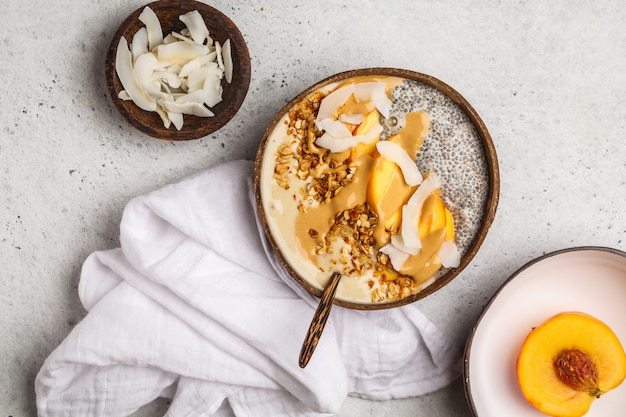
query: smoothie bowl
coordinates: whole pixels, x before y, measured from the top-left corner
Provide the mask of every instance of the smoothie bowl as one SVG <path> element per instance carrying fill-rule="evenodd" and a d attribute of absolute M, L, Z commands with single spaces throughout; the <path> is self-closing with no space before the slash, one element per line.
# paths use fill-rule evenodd
<path fill-rule="evenodd" d="M 498 202 L 499 176 L 496 153 L 488 131 L 478 115 L 465 99 L 449 86 L 432 77 L 411 71 L 387 68 L 371 68 L 340 73 L 320 82 L 300 94 L 276 115 L 262 138 L 255 162 L 255 193 L 260 219 L 270 243 L 286 271 L 313 295 L 320 296 L 333 273 L 342 274 L 333 303 L 357 309 L 379 309 L 400 306 L 422 298 L 446 285 L 466 267 L 481 245 L 493 220 Z"/>

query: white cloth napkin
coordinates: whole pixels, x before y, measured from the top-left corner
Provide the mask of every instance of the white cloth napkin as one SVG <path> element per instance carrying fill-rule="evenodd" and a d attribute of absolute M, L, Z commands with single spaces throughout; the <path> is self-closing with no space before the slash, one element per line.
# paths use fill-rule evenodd
<path fill-rule="evenodd" d="M 225 163 L 131 201 L 125 209 L 120 230 L 121 248 L 93 253 L 84 263 L 79 286 L 80 299 L 89 312 L 47 359 L 35 380 L 39 416 L 126 416 L 159 396 L 172 398 L 167 417 L 222 416 L 319 416 L 337 414 L 347 395 L 378 400 L 416 396 L 442 388 L 460 375 L 460 352 L 414 305 L 388 310 L 364 312 L 335 307 L 313 357 L 305 370 L 298 367 L 298 355 L 317 302 L 287 275 L 267 246 L 257 220 L 252 187 L 253 165 L 248 160 Z"/>

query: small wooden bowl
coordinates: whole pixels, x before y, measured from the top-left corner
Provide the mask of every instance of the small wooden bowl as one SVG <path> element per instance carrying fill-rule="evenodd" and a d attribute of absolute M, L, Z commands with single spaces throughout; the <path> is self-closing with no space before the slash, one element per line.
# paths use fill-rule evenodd
<path fill-rule="evenodd" d="M 365 68 L 336 74 L 310 87 L 297 96 L 278 113 L 269 125 L 260 143 L 255 160 L 255 197 L 260 220 L 270 245 L 287 273 L 311 294 L 318 297 L 322 296 L 322 289 L 313 285 L 311 277 L 305 276 L 288 260 L 287 254 L 291 249 L 280 244 L 281 238 L 276 225 L 281 219 L 272 219 L 266 210 L 273 205 L 272 197 L 263 192 L 262 182 L 269 178 L 263 166 L 274 162 L 274 153 L 270 148 L 270 137 L 285 115 L 299 102 L 325 86 L 344 82 L 349 79 L 367 76 L 400 77 L 414 84 L 422 93 L 410 99 L 433 115 L 430 137 L 431 147 L 436 149 L 438 144 L 445 142 L 448 150 L 442 166 L 449 172 L 471 172 L 467 159 L 474 155 L 477 160 L 475 166 L 482 168 L 480 178 L 471 176 L 470 181 L 464 181 L 468 174 L 452 175 L 460 180 L 449 190 L 458 208 L 465 210 L 466 203 L 475 200 L 476 211 L 471 215 L 459 214 L 459 218 L 469 217 L 475 226 L 472 232 L 466 235 L 460 266 L 445 271 L 431 284 L 421 291 L 398 300 L 382 303 L 358 302 L 342 299 L 339 294 L 332 303 L 344 307 L 361 310 L 372 310 L 394 308 L 414 302 L 439 290 L 459 275 L 477 253 L 494 219 L 499 199 L 500 180 L 496 151 L 486 126 L 468 101 L 450 86 L 431 76 L 408 70 L 392 68 Z M 461 142 L 470 140 L 471 149 L 457 147 Z M 401 104 L 407 97 L 400 91 L 397 99 Z M 446 123 L 438 123 L 447 116 Z M 474 197 L 480 194 L 481 198 Z"/>
<path fill-rule="evenodd" d="M 212 7 L 200 2 L 191 0 L 168 0 L 153 2 L 140 7 L 126 18 L 115 33 L 107 52 L 105 63 L 105 77 L 110 96 L 116 108 L 129 123 L 143 133 L 158 139 L 177 141 L 196 139 L 206 136 L 218 130 L 233 118 L 243 103 L 249 87 L 251 76 L 250 58 L 245 40 L 236 25 L 224 14 Z M 134 34 L 144 24 L 137 18 L 147 5 L 156 13 L 161 24 L 164 36 L 173 31 L 180 31 L 186 26 L 179 20 L 179 16 L 190 11 L 198 10 L 203 17 L 212 38 L 222 44 L 230 38 L 233 64 L 233 75 L 231 84 L 222 79 L 223 100 L 211 109 L 216 116 L 206 118 L 189 115 L 184 115 L 184 124 L 180 131 L 173 126 L 165 128 L 159 115 L 155 112 L 148 112 L 141 109 L 132 102 L 119 99 L 118 94 L 123 88 L 115 69 L 115 59 L 118 43 L 123 35 L 130 44 Z"/>

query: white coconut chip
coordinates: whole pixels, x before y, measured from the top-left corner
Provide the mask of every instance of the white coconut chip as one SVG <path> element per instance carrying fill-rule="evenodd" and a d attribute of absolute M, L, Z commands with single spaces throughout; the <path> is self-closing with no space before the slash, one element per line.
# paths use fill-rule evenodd
<path fill-rule="evenodd" d="M 179 34 L 176 34 L 180 37 L 175 36 L 174 33 L 176 32 L 173 32 L 164 37 L 163 42 L 165 45 L 182 40 L 189 39 Z M 185 39 L 180 39 L 180 38 L 184 38 Z"/>
<path fill-rule="evenodd" d="M 372 127 L 366 135 L 357 135 L 337 138 L 326 132 L 314 142 L 315 144 L 326 149 L 329 149 L 332 153 L 341 152 L 354 147 L 361 143 L 370 143 L 383 131 L 383 127 L 379 124 Z"/>
<path fill-rule="evenodd" d="M 195 44 L 183 41 L 179 41 L 167 45 L 163 44 L 158 46 L 156 49 L 158 59 L 162 61 L 167 61 L 179 64 L 181 66 L 198 57 L 209 53 L 209 49 L 205 45 Z"/>
<path fill-rule="evenodd" d="M 233 69 L 233 65 L 231 49 L 231 43 L 229 38 L 224 43 L 222 47 L 222 55 L 224 66 L 224 73 L 226 81 L 230 84 L 232 81 Z"/>
<path fill-rule="evenodd" d="M 354 94 L 356 100 L 361 101 L 371 101 L 384 117 L 389 117 L 392 102 L 386 93 L 386 86 L 384 82 L 366 82 L 362 83 L 356 84 Z"/>
<path fill-rule="evenodd" d="M 217 41 L 216 40 L 214 47 L 215 45 L 215 50 L 217 53 L 217 62 L 219 67 L 223 72 L 224 68 L 224 65 L 222 52 L 222 48 L 221 44 Z"/>
<path fill-rule="evenodd" d="M 161 118 L 166 129 L 169 129 L 172 123 L 166 111 L 161 108 L 162 107 L 158 107 L 155 111 Z"/>
<path fill-rule="evenodd" d="M 181 113 L 171 111 L 167 111 L 167 114 L 172 123 L 175 127 L 177 130 L 181 130 L 184 122 L 183 118 L 183 114 Z"/>
<path fill-rule="evenodd" d="M 183 41 L 192 44 L 196 44 L 196 43 L 193 39 L 188 36 L 175 32 L 171 32 L 170 34 L 173 38 L 173 40 L 167 43 L 172 43 L 178 41 Z"/>
<path fill-rule="evenodd" d="M 377 98 L 381 97 L 386 96 L 385 87 L 385 82 L 380 82 L 373 81 L 371 82 L 367 82 L 359 83 L 355 85 L 354 95 L 356 100 L 361 101 L 371 101 Z"/>
<path fill-rule="evenodd" d="M 208 75 L 208 70 L 204 67 L 198 67 L 189 73 L 186 77 L 187 82 L 186 87 L 189 93 L 199 90 L 204 88 L 204 84 Z"/>
<path fill-rule="evenodd" d="M 132 66 L 132 57 L 125 38 L 121 36 L 116 53 L 116 71 L 124 89 L 128 95 L 137 106 L 146 111 L 156 111 L 156 101 L 149 96 L 141 87 L 136 80 Z"/>
<path fill-rule="evenodd" d="M 352 134 L 342 122 L 328 118 L 320 121 L 316 123 L 318 129 L 326 132 L 332 136 L 336 138 L 347 138 L 352 137 Z"/>
<path fill-rule="evenodd" d="M 162 107 L 168 109 L 170 113 L 173 112 L 177 113 L 194 115 L 200 117 L 210 117 L 214 116 L 213 112 L 201 104 L 194 102 L 184 102 L 169 100 L 160 100 L 159 103 Z"/>
<path fill-rule="evenodd" d="M 387 244 L 379 249 L 379 251 L 388 255 L 390 261 L 393 267 L 396 271 L 400 271 L 410 256 L 411 255 L 400 250 L 391 244 Z"/>
<path fill-rule="evenodd" d="M 209 35 L 209 31 L 203 18 L 200 13 L 196 9 L 178 17 L 186 26 L 193 41 L 199 44 L 203 44 Z"/>
<path fill-rule="evenodd" d="M 145 27 L 141 27 L 133 36 L 130 48 L 134 63 L 138 57 L 148 52 L 149 52 L 148 34 Z"/>
<path fill-rule="evenodd" d="M 164 71 L 156 70 L 152 75 L 152 80 L 158 80 L 161 84 L 161 88 L 166 90 L 170 88 L 179 88 L 181 85 L 181 79 L 177 73 L 173 71 L 168 71 L 170 70 Z"/>
<path fill-rule="evenodd" d="M 402 251 L 411 255 L 417 255 L 421 252 L 420 251 L 421 248 L 412 248 L 405 245 L 401 235 L 396 234 L 391 236 L 391 244 L 396 248 L 401 251 Z"/>
<path fill-rule="evenodd" d="M 333 153 L 341 152 L 351 148 L 355 147 L 359 142 L 358 138 L 352 136 L 344 138 L 339 139 L 333 136 L 328 133 L 324 133 L 322 136 L 316 139 L 315 144 L 320 147 L 330 150 L 332 154 Z"/>
<path fill-rule="evenodd" d="M 328 95 L 321 101 L 320 105 L 316 119 L 316 122 L 324 119 L 328 119 L 332 118 L 335 113 L 347 100 L 354 91 L 354 84 L 350 84 L 345 86 L 334 91 Z"/>
<path fill-rule="evenodd" d="M 461 255 L 456 244 L 450 240 L 445 240 L 442 244 L 439 250 L 438 256 L 439 256 L 442 266 L 449 268 L 455 268 L 459 266 L 461 259 Z"/>
<path fill-rule="evenodd" d="M 134 64 L 133 69 L 135 78 L 144 91 L 153 98 L 160 95 L 161 91 L 160 82 L 152 79 L 152 75 L 158 63 L 158 60 L 154 54 L 150 53 L 146 53 L 139 56 Z"/>
<path fill-rule="evenodd" d="M 118 98 L 123 99 L 121 100 L 128 101 L 133 99 L 128 95 L 128 94 L 126 90 L 121 90 L 118 94 Z"/>
<path fill-rule="evenodd" d="M 415 252 L 419 253 L 421 250 L 421 240 L 419 234 L 419 218 L 421 211 L 421 206 L 405 204 L 402 208 L 402 218 L 400 234 L 403 244 L 404 250 L 410 253 Z"/>
<path fill-rule="evenodd" d="M 421 249 L 421 243 L 418 225 L 420 216 L 424 203 L 429 196 L 439 188 L 440 183 L 435 174 L 431 174 L 420 185 L 411 196 L 406 204 L 402 207 L 402 213 L 401 234 L 404 245 L 411 250 Z"/>
<path fill-rule="evenodd" d="M 157 46 L 163 43 L 163 35 L 161 26 L 160 22 L 158 18 L 154 12 L 150 7 L 146 6 L 137 18 L 145 25 L 147 31 L 148 39 L 148 48 L 150 52 Z"/>
<path fill-rule="evenodd" d="M 355 114 L 340 114 L 338 118 L 339 121 L 350 124 L 354 125 L 358 125 L 359 124 L 364 120 L 365 116 L 363 114 L 357 113 L 353 113 Z"/>
<path fill-rule="evenodd" d="M 203 103 L 205 99 L 205 93 L 203 89 L 199 89 L 201 90 L 197 90 L 189 92 L 177 98 L 176 101 L 178 103 Z"/>
<path fill-rule="evenodd" d="M 372 100 L 372 101 L 381 114 L 386 118 L 388 118 L 390 114 L 392 105 L 392 101 L 386 96 L 383 97 L 377 98 L 376 98 Z"/>
<path fill-rule="evenodd" d="M 210 55 L 201 55 L 186 62 L 181 68 L 178 74 L 180 78 L 188 77 L 192 71 L 196 70 L 209 63 L 210 61 Z"/>
<path fill-rule="evenodd" d="M 204 98 L 204 102 L 207 106 L 212 107 L 222 101 L 222 87 L 220 83 L 218 78 L 213 76 L 208 76 L 205 81 L 203 88 Z"/>
<path fill-rule="evenodd" d="M 397 164 L 401 170 L 405 181 L 410 186 L 414 186 L 420 184 L 423 179 L 421 174 L 415 162 L 407 152 L 399 145 L 390 141 L 381 141 L 376 144 L 376 147 L 381 156 L 388 160 Z"/>

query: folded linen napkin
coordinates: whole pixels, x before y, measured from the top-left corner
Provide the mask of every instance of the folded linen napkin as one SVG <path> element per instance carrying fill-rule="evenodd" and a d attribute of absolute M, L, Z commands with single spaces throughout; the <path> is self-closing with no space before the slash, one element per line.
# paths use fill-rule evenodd
<path fill-rule="evenodd" d="M 93 253 L 83 264 L 78 294 L 88 314 L 49 356 L 37 376 L 35 384 L 39 416 L 126 416 L 161 395 L 172 399 L 167 417 L 217 416 L 319 416 L 337 414 L 347 395 L 378 400 L 416 396 L 437 390 L 459 377 L 460 351 L 413 305 L 387 310 L 365 312 L 335 307 L 311 361 L 304 370 L 298 367 L 298 353 L 318 301 L 290 278 L 268 247 L 256 215 L 252 186 L 253 166 L 248 160 L 225 163 L 131 201 L 125 209 L 120 229 L 121 248 Z"/>

